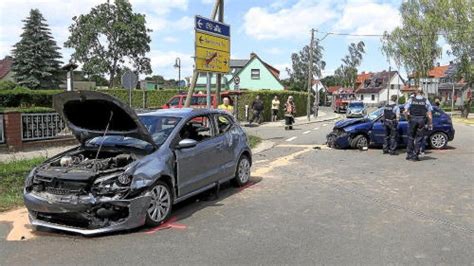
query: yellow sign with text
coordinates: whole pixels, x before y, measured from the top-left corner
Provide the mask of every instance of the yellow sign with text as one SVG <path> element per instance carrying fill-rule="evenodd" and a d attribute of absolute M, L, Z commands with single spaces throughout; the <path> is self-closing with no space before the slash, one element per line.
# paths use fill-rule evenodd
<path fill-rule="evenodd" d="M 229 39 L 220 37 L 218 37 L 200 32 L 196 32 L 195 40 L 196 44 L 195 43 L 196 47 L 202 47 L 211 49 L 225 52 L 230 53 L 230 43 Z"/>
<path fill-rule="evenodd" d="M 230 60 L 230 53 L 228 52 L 212 49 L 204 47 L 196 46 L 196 70 L 203 72 L 209 72 L 228 73 L 230 70 L 229 64 Z"/>

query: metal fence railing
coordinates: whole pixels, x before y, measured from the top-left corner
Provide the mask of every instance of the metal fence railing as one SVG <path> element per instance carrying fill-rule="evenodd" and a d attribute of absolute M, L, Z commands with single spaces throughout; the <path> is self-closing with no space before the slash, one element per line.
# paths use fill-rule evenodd
<path fill-rule="evenodd" d="M 61 117 L 56 113 L 33 113 L 29 114 L 22 114 L 22 141 L 49 139 L 57 137 L 60 132 L 65 129 L 65 124 Z"/>
<path fill-rule="evenodd" d="M 0 114 L 0 143 L 4 143 L 5 142 L 4 123 L 3 118 L 3 114 Z"/>

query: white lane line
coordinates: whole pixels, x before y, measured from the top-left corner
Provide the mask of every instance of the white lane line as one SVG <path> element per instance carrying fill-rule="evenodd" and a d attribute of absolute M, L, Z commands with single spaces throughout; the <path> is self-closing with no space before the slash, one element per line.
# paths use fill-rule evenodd
<path fill-rule="evenodd" d="M 288 142 L 290 142 L 296 139 L 298 137 L 294 136 L 296 137 L 292 137 L 288 139 L 285 140 Z"/>
<path fill-rule="evenodd" d="M 302 133 L 304 135 L 310 133 L 312 131 L 306 131 Z"/>
<path fill-rule="evenodd" d="M 323 124 L 322 126 L 324 127 L 328 125 L 329 124 Z"/>
<path fill-rule="evenodd" d="M 320 128 L 318 127 L 317 127 L 312 130 L 318 130 Z"/>

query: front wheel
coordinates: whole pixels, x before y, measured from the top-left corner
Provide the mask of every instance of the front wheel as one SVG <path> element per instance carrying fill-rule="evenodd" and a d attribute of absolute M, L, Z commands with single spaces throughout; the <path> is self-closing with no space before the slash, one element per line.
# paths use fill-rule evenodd
<path fill-rule="evenodd" d="M 172 207 L 172 196 L 171 191 L 169 187 L 166 183 L 162 181 L 158 181 L 150 191 L 151 195 L 151 199 L 149 208 L 147 209 L 146 220 L 146 224 L 149 226 L 157 226 L 161 224 L 168 219 L 171 213 Z"/>
<path fill-rule="evenodd" d="M 434 132 L 429 138 L 429 143 L 432 148 L 437 149 L 442 149 L 446 147 L 448 142 L 448 137 L 445 133 L 441 132 Z"/>
<path fill-rule="evenodd" d="M 233 184 L 238 187 L 241 187 L 245 185 L 249 182 L 250 176 L 251 170 L 250 172 L 251 164 L 249 159 L 246 155 L 242 155 L 238 163 L 234 179 L 233 180 Z"/>
<path fill-rule="evenodd" d="M 363 135 L 358 135 L 353 139 L 352 139 L 351 143 L 351 147 L 354 148 L 361 149 L 365 147 L 368 147 L 369 141 L 367 137 Z"/>

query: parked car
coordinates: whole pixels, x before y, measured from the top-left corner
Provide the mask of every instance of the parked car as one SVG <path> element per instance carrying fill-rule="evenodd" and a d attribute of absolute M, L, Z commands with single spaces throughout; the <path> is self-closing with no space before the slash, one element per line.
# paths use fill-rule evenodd
<path fill-rule="evenodd" d="M 229 180 L 241 187 L 249 181 L 252 157 L 246 134 L 232 116 L 222 110 L 194 109 L 184 109 L 162 110 L 138 115 L 126 105 L 112 96 L 91 91 L 65 92 L 54 96 L 54 107 L 64 120 L 81 145 L 53 157 L 31 170 L 25 181 L 24 200 L 33 225 L 90 235 L 138 227 L 143 225 L 156 226 L 168 219 L 174 204 Z"/>
<path fill-rule="evenodd" d="M 349 118 L 362 117 L 366 115 L 367 114 L 366 109 L 366 107 L 363 102 L 353 101 L 348 104 L 346 112 L 346 117 Z"/>
<path fill-rule="evenodd" d="M 187 94 L 177 94 L 170 99 L 161 107 L 162 109 L 177 108 L 184 108 Z M 192 95 L 190 106 L 192 108 L 207 108 L 207 94 L 197 94 Z M 234 105 L 232 96 L 240 95 L 240 92 L 235 91 L 227 91 L 221 93 L 221 98 L 228 97 L 231 105 Z M 211 104 L 212 108 L 217 108 L 216 94 L 211 94 Z"/>
<path fill-rule="evenodd" d="M 370 145 L 379 146 L 383 145 L 385 134 L 384 126 L 381 120 L 383 113 L 383 107 L 362 118 L 346 119 L 336 122 L 332 132 L 327 135 L 327 142 L 330 147 L 339 148 L 358 148 L 367 147 Z M 433 107 L 433 130 L 427 132 L 427 143 L 431 148 L 438 149 L 446 148 L 448 141 L 453 141 L 455 133 L 450 116 L 437 107 Z M 408 138 L 408 122 L 402 114 L 398 125 L 399 137 L 398 142 L 399 146 L 406 146 Z M 400 105 L 401 113 L 404 109 L 404 105 Z"/>

